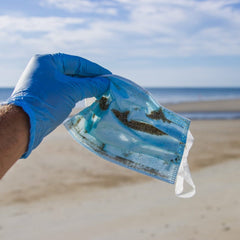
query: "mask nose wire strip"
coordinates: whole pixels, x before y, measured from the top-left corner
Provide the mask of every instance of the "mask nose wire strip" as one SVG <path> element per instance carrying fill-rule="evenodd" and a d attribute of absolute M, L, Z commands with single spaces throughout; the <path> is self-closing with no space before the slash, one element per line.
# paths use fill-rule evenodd
<path fill-rule="evenodd" d="M 193 143 L 194 139 L 190 131 L 188 131 L 187 140 L 187 142 L 184 151 L 183 156 L 179 169 L 176 181 L 175 188 L 175 194 L 177 197 L 184 198 L 189 198 L 195 195 L 196 191 L 196 188 L 194 183 L 193 182 L 189 168 L 187 160 L 188 154 Z M 190 185 L 192 189 L 188 192 L 187 193 L 183 193 L 184 189 L 184 181 Z"/>

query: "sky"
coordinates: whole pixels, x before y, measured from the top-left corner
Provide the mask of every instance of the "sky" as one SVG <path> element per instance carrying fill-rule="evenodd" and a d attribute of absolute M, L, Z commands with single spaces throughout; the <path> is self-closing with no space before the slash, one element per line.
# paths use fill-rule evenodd
<path fill-rule="evenodd" d="M 173 87 L 240 87 L 240 0 L 141 0 L 135 1 L 129 0 L 14 0 L 0 1 L 0 87 L 14 86 L 31 57 L 36 54 L 52 53 L 59 52 L 81 56 L 104 66 L 115 74 L 131 79 L 142 86 Z"/>

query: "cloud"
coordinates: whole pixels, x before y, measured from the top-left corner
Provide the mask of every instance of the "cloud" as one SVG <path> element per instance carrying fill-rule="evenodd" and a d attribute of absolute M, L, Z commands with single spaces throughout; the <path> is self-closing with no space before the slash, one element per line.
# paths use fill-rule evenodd
<path fill-rule="evenodd" d="M 17 17 L 5 15 L 1 15 L 3 16 L 0 16 L 0 30 L 4 32 L 36 32 L 40 31 L 43 32 L 49 32 L 55 29 L 63 29 L 69 26 L 70 25 L 80 25 L 85 22 L 82 18 L 58 17 Z"/>
<path fill-rule="evenodd" d="M 207 56 L 240 56 L 240 9 L 235 7 L 240 1 L 234 0 L 207 0 L 203 1 L 191 0 L 140 0 L 136 1 L 128 0 L 111 0 L 96 1 L 84 0 L 80 1 L 74 0 L 43 0 L 39 3 L 46 8 L 57 8 L 66 13 L 55 16 L 29 16 L 23 13 L 18 16 L 6 14 L 0 16 L 0 59 L 26 59 L 36 53 L 57 52 L 64 52 L 83 56 L 100 62 L 115 69 L 131 68 L 136 70 L 136 64 L 141 67 L 151 66 L 163 58 L 176 58 Z"/>
<path fill-rule="evenodd" d="M 9 58 L 13 57 L 13 56 L 17 57 L 26 55 L 30 52 L 55 51 L 60 47 L 66 44 L 61 36 L 67 32 L 70 37 L 73 30 L 81 28 L 84 21 L 82 18 L 58 17 L 23 17 L 25 16 L 17 17 L 4 15 L 0 17 L 0 45 L 2 50 L 0 53 L 0 57 Z"/>
<path fill-rule="evenodd" d="M 82 1 L 71 0 L 65 1 L 67 0 L 43 0 L 39 3 L 43 6 L 51 6 L 59 8 L 73 13 L 75 12 L 79 12 L 92 13 L 99 14 L 116 15 L 118 11 L 118 10 L 116 6 L 117 5 L 117 1 L 111 1 L 107 0 L 103 1 L 98 1 L 80 0 Z"/>
<path fill-rule="evenodd" d="M 0 16 L 0 28 L 2 40 L 7 38 L 14 42 L 15 41 L 38 43 L 40 39 L 55 42 L 59 48 L 60 45 L 65 46 L 69 44 L 69 50 L 77 45 L 90 48 L 97 48 L 102 46 L 106 52 L 120 50 L 120 52 L 126 49 L 134 56 L 138 57 L 153 54 L 153 57 L 160 56 L 160 57 L 173 56 L 207 54 L 223 54 L 227 55 L 232 54 L 240 54 L 240 48 L 237 41 L 240 39 L 240 34 L 238 30 L 240 27 L 240 13 L 230 6 L 239 1 L 210 1 L 174 0 L 170 3 L 166 0 L 140 0 L 136 2 L 125 0 L 99 1 L 51 0 L 43 0 L 41 4 L 63 9 L 66 11 L 84 12 L 89 13 L 89 15 L 70 17 L 26 17 Z M 113 18 L 110 20 L 103 17 L 109 14 L 109 8 L 113 12 L 126 16 L 121 18 Z M 93 16 L 97 12 L 102 16 Z M 30 37 L 25 34 L 32 33 Z"/>
<path fill-rule="evenodd" d="M 161 57 L 172 56 L 188 56 L 201 54 L 214 55 L 222 55 L 240 54 L 240 47 L 237 42 L 240 38 L 240 34 L 238 30 L 240 27 L 240 12 L 232 6 L 240 2 L 236 0 L 221 0 L 217 1 L 211 0 L 205 1 L 183 0 L 174 0 L 169 2 L 168 0 L 141 0 L 137 1 L 123 0 L 116 0 L 94 1 L 86 0 L 82 1 L 70 0 L 44 0 L 41 2 L 47 6 L 55 6 L 66 11 L 92 14 L 86 17 L 91 23 L 88 28 L 84 33 L 90 36 L 95 35 L 97 43 L 98 39 L 98 35 L 92 32 L 100 28 L 103 35 L 111 37 L 106 40 L 104 47 L 106 51 L 113 50 L 114 46 L 121 50 L 127 49 L 135 56 L 143 55 L 154 52 L 153 58 L 157 55 Z M 110 21 L 106 17 L 109 13 L 109 9 L 116 14 L 125 16 L 121 18 L 114 18 Z M 102 17 L 96 16 L 92 13 L 100 13 Z M 85 36 L 81 38 L 89 38 Z M 78 32 L 73 33 L 78 35 Z"/>

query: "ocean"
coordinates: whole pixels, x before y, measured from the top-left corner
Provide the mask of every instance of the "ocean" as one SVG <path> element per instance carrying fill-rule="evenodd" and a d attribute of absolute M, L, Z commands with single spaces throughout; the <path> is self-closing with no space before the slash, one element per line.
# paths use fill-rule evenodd
<path fill-rule="evenodd" d="M 11 94 L 13 92 L 13 88 L 0 88 L 0 103 L 7 99 Z"/>
<path fill-rule="evenodd" d="M 187 102 L 198 102 L 202 101 L 223 100 L 240 99 L 240 88 L 146 88 L 157 101 L 163 105 L 168 104 L 180 103 Z M 240 119 L 240 112 L 232 112 L 228 111 L 226 112 L 181 112 L 181 116 L 182 115 L 192 120 L 201 120 L 222 119 Z"/>
<path fill-rule="evenodd" d="M 163 104 L 179 103 L 184 102 L 196 102 L 201 101 L 218 100 L 239 99 L 240 99 L 240 88 L 146 88 L 152 95 L 157 101 Z"/>
<path fill-rule="evenodd" d="M 146 88 L 151 94 L 159 103 L 164 105 L 169 104 L 175 103 L 204 101 L 217 100 L 240 99 L 240 88 L 161 88 Z M 186 112 L 181 114 L 193 120 L 196 119 L 240 119 L 240 112 Z M 2 102 L 8 98 L 11 94 L 14 88 L 0 88 L 0 102 Z"/>

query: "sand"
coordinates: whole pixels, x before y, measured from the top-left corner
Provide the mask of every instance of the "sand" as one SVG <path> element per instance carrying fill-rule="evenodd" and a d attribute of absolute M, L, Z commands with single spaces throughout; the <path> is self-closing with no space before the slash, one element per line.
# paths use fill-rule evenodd
<path fill-rule="evenodd" d="M 148 177 L 113 164 L 96 156 L 82 147 L 72 139 L 63 126 L 58 127 L 54 132 L 44 139 L 43 143 L 34 151 L 28 159 L 19 161 L 0 182 L 0 240 L 7 240 L 22 239 L 27 240 L 50 239 L 54 240 L 69 239 L 73 240 L 78 239 L 100 240 L 121 239 L 183 239 L 196 240 L 200 239 L 237 240 L 240 235 L 240 189 L 239 185 L 240 159 L 240 120 L 209 120 L 205 121 L 192 121 L 191 128 L 195 141 L 189 157 L 189 163 L 197 189 L 197 195 L 190 199 L 180 199 L 175 197 L 173 185 Z M 209 109 L 210 103 L 192 103 L 195 109 Z M 218 107 L 219 111 L 226 111 L 229 101 L 221 101 Z M 239 101 L 234 101 L 235 108 L 240 106 Z M 186 105 L 181 107 L 187 109 Z M 212 105 L 217 105 L 216 101 Z"/>
<path fill-rule="evenodd" d="M 236 111 L 240 111 L 240 99 L 236 100 L 225 100 L 213 101 L 195 102 L 181 103 L 172 105 L 168 105 L 168 107 L 174 111 L 183 112 L 190 112 L 203 111 L 205 112 L 212 111 L 216 112 L 221 111 L 227 112 L 231 111 L 232 112 Z"/>

